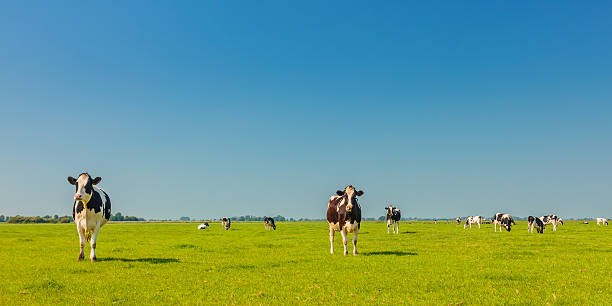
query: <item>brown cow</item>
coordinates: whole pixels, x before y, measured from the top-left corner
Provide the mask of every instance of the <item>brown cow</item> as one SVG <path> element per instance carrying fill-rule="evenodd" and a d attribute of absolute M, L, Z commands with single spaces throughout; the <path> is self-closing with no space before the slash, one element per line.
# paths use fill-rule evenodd
<path fill-rule="evenodd" d="M 331 247 L 330 253 L 334 254 L 334 237 L 335 231 L 339 231 L 343 239 L 344 255 L 348 255 L 347 246 L 347 232 L 353 232 L 353 255 L 357 255 L 356 247 L 358 232 L 360 228 L 361 216 L 361 208 L 357 200 L 357 196 L 361 196 L 364 192 L 362 190 L 356 191 L 354 187 L 350 185 L 343 190 L 345 191 L 338 190 L 336 195 L 331 197 L 328 204 L 327 219 L 329 226 L 329 231 Z"/>

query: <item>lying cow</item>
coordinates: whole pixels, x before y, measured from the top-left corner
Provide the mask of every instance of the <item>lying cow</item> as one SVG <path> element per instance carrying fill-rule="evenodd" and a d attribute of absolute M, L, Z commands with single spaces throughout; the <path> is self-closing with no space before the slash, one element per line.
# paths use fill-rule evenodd
<path fill-rule="evenodd" d="M 544 229 L 546 229 L 546 225 L 552 224 L 553 226 L 553 231 L 556 231 L 557 224 L 562 224 L 562 222 L 558 217 L 558 216 L 552 214 L 550 215 L 543 216 L 540 218 L 544 225 Z"/>
<path fill-rule="evenodd" d="M 399 222 L 401 219 L 401 213 L 399 209 L 392 206 L 389 206 L 384 208 L 387 212 L 386 217 L 386 221 L 388 229 L 388 233 L 390 233 L 390 227 L 393 227 L 393 231 L 394 235 L 395 233 L 399 234 Z M 397 227 L 397 231 L 396 233 L 396 229 Z"/>
<path fill-rule="evenodd" d="M 512 218 L 509 214 L 497 213 L 493 216 L 493 220 L 495 232 L 497 232 L 497 226 L 499 225 L 500 232 L 501 232 L 502 226 L 510 233 L 512 224 L 516 224 Z"/>
<path fill-rule="evenodd" d="M 347 232 L 353 232 L 353 255 L 357 255 L 356 247 L 358 232 L 360 228 L 361 216 L 361 208 L 357 200 L 357 196 L 361 196 L 365 193 L 362 190 L 356 191 L 354 187 L 349 185 L 350 186 L 345 187 L 344 191 L 338 190 L 337 195 L 331 196 L 328 204 L 327 217 L 329 228 L 330 243 L 331 245 L 330 253 L 334 254 L 334 237 L 335 231 L 340 231 L 343 241 L 344 255 L 348 255 L 347 244 Z"/>
<path fill-rule="evenodd" d="M 479 230 L 481 227 L 482 217 L 480 216 L 468 216 L 464 225 L 464 229 L 466 229 L 469 224 L 470 229 L 472 228 L 472 224 L 478 224 Z"/>
<path fill-rule="evenodd" d="M 99 176 L 94 179 L 87 173 L 82 173 L 76 179 L 70 176 L 67 178 L 68 182 L 76 187 L 76 191 L 74 195 L 73 216 L 79 236 L 80 244 L 80 253 L 78 259 L 79 261 L 84 259 L 84 247 L 86 242 L 90 241 L 91 250 L 90 255 L 90 261 L 95 262 L 97 258 L 95 253 L 96 243 L 100 228 L 110 219 L 111 213 L 111 203 L 108 194 L 96 185 L 102 180 Z"/>
<path fill-rule="evenodd" d="M 265 217 L 264 220 L 264 222 L 266 230 L 269 230 L 271 228 L 274 230 L 276 230 L 275 222 L 273 218 L 269 217 Z"/>
<path fill-rule="evenodd" d="M 207 229 L 209 226 L 208 222 L 206 222 L 204 223 L 199 225 L 198 228 L 199 229 Z"/>
<path fill-rule="evenodd" d="M 540 218 L 533 216 L 529 216 L 528 219 L 528 232 L 534 233 L 533 232 L 534 225 L 536 228 L 538 233 L 542 234 L 544 230 L 544 223 Z"/>
<path fill-rule="evenodd" d="M 230 218 L 226 217 L 223 217 L 222 220 L 222 230 L 229 230 L 231 225 L 231 221 Z"/>
<path fill-rule="evenodd" d="M 602 225 L 608 226 L 608 219 L 606 218 L 599 218 L 595 219 L 597 220 L 597 225 L 604 224 Z"/>

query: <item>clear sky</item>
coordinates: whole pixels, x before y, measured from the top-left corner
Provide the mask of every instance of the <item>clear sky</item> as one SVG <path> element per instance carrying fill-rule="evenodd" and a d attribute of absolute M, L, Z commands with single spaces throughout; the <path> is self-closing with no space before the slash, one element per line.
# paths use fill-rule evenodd
<path fill-rule="evenodd" d="M 85 171 L 103 178 L 100 186 L 110 194 L 114 212 L 150 218 L 202 217 L 211 218 L 248 214 L 324 218 L 329 196 L 349 183 L 366 192 L 360 201 L 366 217 L 379 217 L 389 202 L 401 208 L 404 216 L 428 217 L 491 216 L 498 210 L 521 216 L 555 213 L 563 217 L 612 216 L 612 5 L 607 1 L 473 1 L 469 4 L 445 1 L 301 1 L 193 1 L 107 1 L 103 3 L 4 1 L 0 5 L 0 215 L 71 214 L 73 189 L 65 179 Z"/>

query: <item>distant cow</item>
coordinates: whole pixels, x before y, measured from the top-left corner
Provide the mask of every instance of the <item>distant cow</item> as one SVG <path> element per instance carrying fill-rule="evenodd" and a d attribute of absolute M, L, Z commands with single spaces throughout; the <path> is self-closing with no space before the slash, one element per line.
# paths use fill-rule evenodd
<path fill-rule="evenodd" d="M 331 197 L 328 204 L 327 217 L 329 228 L 330 243 L 331 245 L 330 253 L 334 254 L 334 237 L 335 231 L 339 231 L 343 239 L 344 255 L 348 255 L 347 244 L 347 232 L 353 232 L 353 255 L 357 255 L 356 247 L 358 232 L 360 228 L 361 216 L 361 208 L 357 200 L 357 196 L 361 196 L 365 193 L 362 190 L 356 191 L 354 187 L 350 185 L 345 187 L 344 191 L 338 190 L 335 195 Z"/>
<path fill-rule="evenodd" d="M 457 225 L 460 225 L 461 222 L 461 218 L 457 217 L 456 220 Z"/>
<path fill-rule="evenodd" d="M 556 231 L 557 224 L 562 224 L 562 220 L 560 223 L 560 218 L 559 220 L 558 216 L 552 214 L 550 215 L 543 216 L 540 218 L 544 225 L 544 229 L 546 229 L 546 225 L 551 224 L 553 225 L 553 231 Z"/>
<path fill-rule="evenodd" d="M 275 222 L 273 218 L 269 217 L 265 217 L 264 220 L 266 230 L 269 230 L 271 228 L 274 230 L 276 230 Z"/>
<path fill-rule="evenodd" d="M 386 217 L 386 221 L 388 229 L 388 234 L 390 231 L 390 227 L 394 228 L 393 229 L 393 233 L 395 233 L 399 234 L 399 222 L 401 219 L 401 213 L 399 209 L 395 207 L 391 206 L 385 207 L 386 212 L 387 210 Z M 397 227 L 397 231 L 396 233 L 396 229 Z"/>
<path fill-rule="evenodd" d="M 230 218 L 226 217 L 223 217 L 222 220 L 222 229 L 227 230 L 229 230 L 231 225 L 231 221 Z"/>
<path fill-rule="evenodd" d="M 542 234 L 544 230 L 544 225 L 543 221 L 539 218 L 534 216 L 529 216 L 528 219 L 528 232 L 534 233 L 533 232 L 534 225 L 536 228 L 538 233 Z"/>
<path fill-rule="evenodd" d="M 493 216 L 493 220 L 495 232 L 497 232 L 497 227 L 499 224 L 500 233 L 503 226 L 508 232 L 512 230 L 511 229 L 512 224 L 516 224 L 512 218 L 509 214 L 497 213 Z"/>
<path fill-rule="evenodd" d="M 599 218 L 595 219 L 597 220 L 597 225 L 604 224 L 606 226 L 608 226 L 608 219 L 606 218 Z"/>
<path fill-rule="evenodd" d="M 91 262 L 95 262 L 97 258 L 95 252 L 97 238 L 100 228 L 110 219 L 111 213 L 111 204 L 110 199 L 107 193 L 96 185 L 102 180 L 99 176 L 94 179 L 87 173 L 82 173 L 76 179 L 70 176 L 67 178 L 68 182 L 76 187 L 76 191 L 74 195 L 73 216 L 79 236 L 80 242 L 80 253 L 78 259 L 79 261 L 84 259 L 84 248 L 86 241 L 90 241 L 91 248 L 90 257 Z"/>
<path fill-rule="evenodd" d="M 198 228 L 199 229 L 207 229 L 209 226 L 208 222 L 206 222 L 204 223 L 199 225 Z"/>
<path fill-rule="evenodd" d="M 478 224 L 479 230 L 481 227 L 482 217 L 480 216 L 468 216 L 464 225 L 464 229 L 466 229 L 469 224 L 469 226 L 471 230 L 472 224 Z"/>

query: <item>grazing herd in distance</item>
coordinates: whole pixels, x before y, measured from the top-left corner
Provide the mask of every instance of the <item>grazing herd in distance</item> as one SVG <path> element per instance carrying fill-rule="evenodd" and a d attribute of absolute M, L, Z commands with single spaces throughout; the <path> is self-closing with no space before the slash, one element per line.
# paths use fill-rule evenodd
<path fill-rule="evenodd" d="M 97 260 L 95 251 L 97 238 L 101 227 L 109 221 L 111 214 L 111 203 L 109 195 L 101 188 L 97 186 L 101 181 L 100 177 L 93 178 L 87 173 L 81 173 L 76 179 L 69 175 L 67 179 L 70 184 L 75 186 L 74 202 L 72 212 L 79 237 L 80 246 L 79 261 L 84 259 L 84 246 L 89 241 L 91 248 L 90 259 L 93 263 Z M 361 221 L 361 207 L 357 199 L 365 193 L 361 190 L 358 191 L 350 184 L 342 190 L 337 190 L 336 195 L 331 196 L 328 203 L 327 218 L 329 228 L 330 254 L 334 254 L 334 240 L 335 232 L 340 232 L 343 241 L 344 255 L 348 255 L 347 244 L 347 233 L 353 233 L 353 255 L 357 255 L 357 239 Z M 555 215 L 547 215 L 542 217 L 528 216 L 528 232 L 533 232 L 534 226 L 538 233 L 543 233 L 547 225 L 552 225 L 555 232 L 558 224 L 564 224 L 562 219 Z M 388 234 L 393 227 L 393 233 L 398 235 L 401 216 L 400 209 L 390 205 L 385 208 Z M 502 213 L 496 213 L 492 219 L 496 233 L 498 225 L 501 233 L 503 227 L 509 232 L 512 226 L 516 224 L 512 217 L 508 214 Z M 468 216 L 464 225 L 464 229 L 477 223 L 479 230 L 483 220 L 481 216 Z M 264 217 L 265 230 L 276 230 L 276 225 L 272 217 Z M 221 226 L 223 230 L 229 230 L 231 226 L 231 219 L 224 216 L 221 220 Z M 597 218 L 597 225 L 608 225 L 608 218 Z M 199 225 L 198 229 L 208 229 L 210 225 L 206 222 Z M 457 225 L 461 225 L 461 218 L 457 217 L 456 221 Z"/>

